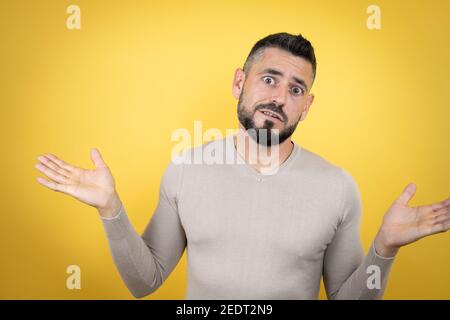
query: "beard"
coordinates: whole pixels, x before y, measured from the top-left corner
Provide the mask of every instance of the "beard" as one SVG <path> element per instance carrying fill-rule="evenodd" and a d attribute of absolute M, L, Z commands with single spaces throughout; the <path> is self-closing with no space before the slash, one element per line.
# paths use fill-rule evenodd
<path fill-rule="evenodd" d="M 253 111 L 247 110 L 243 104 L 243 90 L 239 98 L 237 112 L 239 121 L 253 140 L 259 144 L 268 147 L 275 145 L 280 144 L 290 137 L 297 127 L 299 120 L 294 124 L 286 127 L 281 130 L 273 128 L 275 122 L 268 119 L 266 119 L 261 127 L 257 127 L 253 119 L 256 112 L 261 109 L 267 109 L 275 112 L 283 118 L 283 122 L 286 123 L 288 119 L 281 107 L 273 103 L 263 104 L 257 105 Z"/>

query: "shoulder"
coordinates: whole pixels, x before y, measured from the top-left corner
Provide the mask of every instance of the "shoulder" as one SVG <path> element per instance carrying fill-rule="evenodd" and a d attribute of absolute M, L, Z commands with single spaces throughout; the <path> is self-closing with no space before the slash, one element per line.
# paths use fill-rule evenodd
<path fill-rule="evenodd" d="M 349 207 L 359 206 L 360 198 L 359 188 L 355 179 L 348 170 L 331 162 L 323 157 L 301 146 L 300 151 L 300 155 L 294 165 L 296 170 L 306 176 L 311 183 L 316 184 L 324 192 L 329 192 L 334 193 L 337 204 L 341 210 L 338 211 L 342 212 Z"/>
<path fill-rule="evenodd" d="M 206 142 L 200 145 L 193 147 L 189 147 L 183 150 L 177 154 L 173 154 L 171 160 L 170 166 L 181 164 L 182 166 L 189 165 L 196 165 L 216 163 L 220 164 L 225 155 L 227 151 L 227 142 L 226 138 L 222 138 Z"/>
<path fill-rule="evenodd" d="M 296 160 L 294 165 L 295 169 L 321 177 L 328 179 L 334 180 L 338 182 L 343 185 L 353 184 L 354 180 L 350 173 L 340 166 L 333 163 L 322 156 L 308 149 L 303 147 L 299 147 L 299 155 Z"/>
<path fill-rule="evenodd" d="M 190 177 L 194 176 L 200 178 L 200 174 L 205 171 L 205 168 L 215 168 L 215 166 L 208 165 L 212 160 L 213 164 L 217 160 L 219 164 L 221 159 L 225 153 L 226 144 L 226 139 L 218 139 L 210 141 L 198 146 L 186 148 L 181 152 L 176 154 L 172 154 L 171 160 L 166 167 L 162 179 L 162 186 L 170 193 L 174 193 L 178 194 L 183 184 L 184 177 L 187 175 Z"/>

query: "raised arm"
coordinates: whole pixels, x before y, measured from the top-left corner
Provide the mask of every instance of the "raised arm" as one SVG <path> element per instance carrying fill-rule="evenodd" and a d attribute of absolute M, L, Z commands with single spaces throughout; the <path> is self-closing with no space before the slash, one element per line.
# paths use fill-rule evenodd
<path fill-rule="evenodd" d="M 361 206 L 358 188 L 350 175 L 344 172 L 343 197 L 343 206 L 344 218 L 339 226 L 332 242 L 326 250 L 324 264 L 324 281 L 328 298 L 333 299 L 378 299 L 382 298 L 387 282 L 391 266 L 400 247 L 410 244 L 424 237 L 450 230 L 450 198 L 430 205 L 411 207 L 407 204 L 415 194 L 416 186 L 412 183 L 407 185 L 401 194 L 392 204 L 384 216 L 382 224 L 365 257 L 360 244 L 359 229 L 361 218 Z"/>
<path fill-rule="evenodd" d="M 165 172 L 160 187 L 158 205 L 150 221 L 141 237 L 135 232 L 130 223 L 123 206 L 117 217 L 113 218 L 103 218 L 103 222 L 114 260 L 120 274 L 126 285 L 135 298 L 141 298 L 157 290 L 167 278 L 180 260 L 186 245 L 186 236 L 178 215 L 176 196 L 179 183 L 181 166 L 170 163 Z"/>
<path fill-rule="evenodd" d="M 342 212 L 342 218 L 332 241 L 328 246 L 325 252 L 323 271 L 324 283 L 328 299 L 380 299 L 384 292 L 390 270 L 394 257 L 384 257 L 378 254 L 372 242 L 368 252 L 365 256 L 360 241 L 361 207 L 361 202 L 358 188 L 352 177 L 346 172 L 342 170 L 343 175 L 341 193 L 341 201 L 340 212 Z"/>
<path fill-rule="evenodd" d="M 48 154 L 38 157 L 39 162 L 35 167 L 50 179 L 37 178 L 39 183 L 55 191 L 67 194 L 82 202 L 97 208 L 104 226 L 113 258 L 117 268 L 124 282 L 132 294 L 138 298 L 144 297 L 159 288 L 177 264 L 183 253 L 186 243 L 185 233 L 178 217 L 176 199 L 181 170 L 181 166 L 169 165 L 164 174 L 160 187 L 158 206 L 142 236 L 138 235 L 129 220 L 124 206 L 120 200 L 115 189 L 115 184 L 111 172 L 103 160 L 98 150 L 94 149 L 91 152 L 91 158 L 95 166 L 95 170 L 90 170 L 78 168 L 63 161 L 52 154 Z"/>

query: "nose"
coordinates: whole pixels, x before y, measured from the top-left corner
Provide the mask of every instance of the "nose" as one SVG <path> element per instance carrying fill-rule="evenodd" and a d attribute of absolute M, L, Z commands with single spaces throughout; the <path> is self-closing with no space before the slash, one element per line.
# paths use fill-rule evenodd
<path fill-rule="evenodd" d="M 284 87 L 285 86 L 279 86 L 273 89 L 270 101 L 278 105 L 279 106 L 285 105 L 288 93 L 289 93 L 289 89 Z"/>

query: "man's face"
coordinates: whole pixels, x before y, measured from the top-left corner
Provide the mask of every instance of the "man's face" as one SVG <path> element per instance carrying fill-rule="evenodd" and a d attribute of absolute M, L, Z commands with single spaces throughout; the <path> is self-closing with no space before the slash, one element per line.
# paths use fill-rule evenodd
<path fill-rule="evenodd" d="M 288 52 L 277 48 L 266 48 L 261 55 L 254 60 L 246 75 L 241 68 L 236 70 L 233 86 L 233 94 L 238 99 L 238 116 L 240 123 L 256 142 L 269 146 L 276 143 L 281 143 L 290 137 L 297 127 L 298 122 L 304 120 L 314 97 L 313 95 L 309 94 L 313 81 L 312 64 L 305 59 L 295 56 Z M 271 134 L 279 135 L 277 140 L 271 139 Z M 268 134 L 262 139 L 258 139 L 263 132 Z"/>

